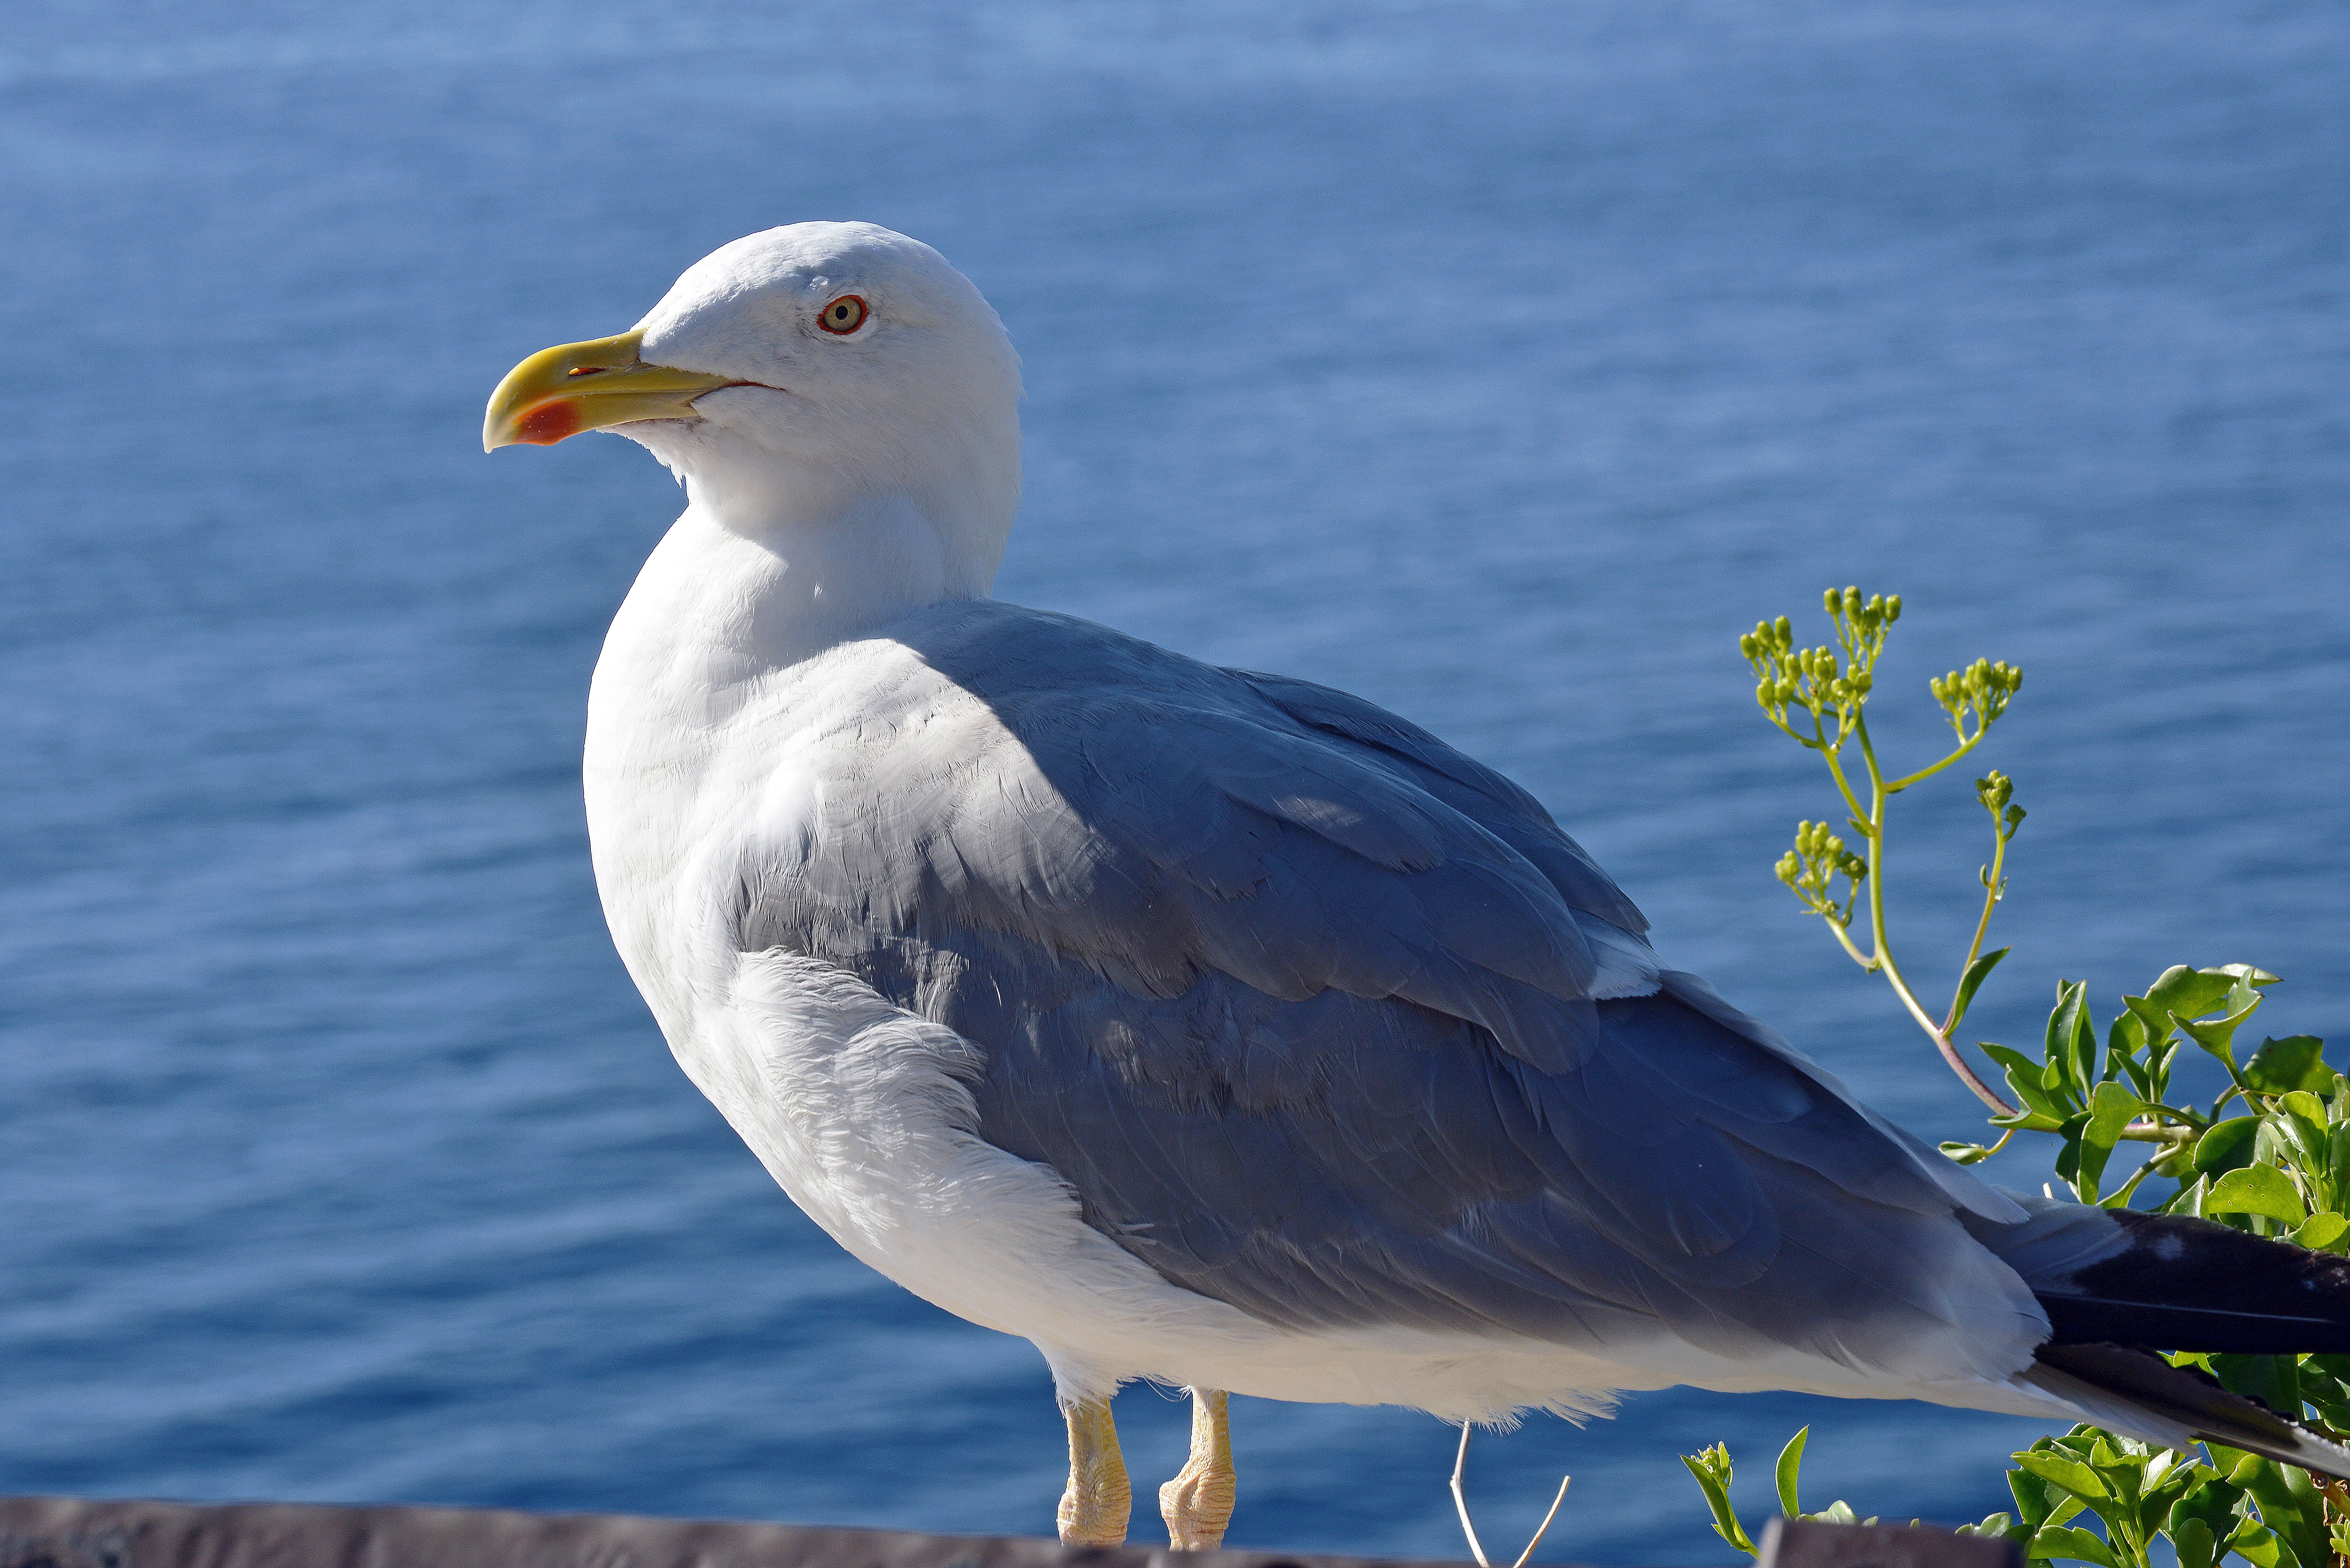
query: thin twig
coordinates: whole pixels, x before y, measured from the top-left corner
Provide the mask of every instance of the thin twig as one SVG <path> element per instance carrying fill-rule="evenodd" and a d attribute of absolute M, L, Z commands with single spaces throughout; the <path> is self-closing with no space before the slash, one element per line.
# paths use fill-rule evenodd
<path fill-rule="evenodd" d="M 1939 1032 L 1942 1038 L 1950 1038 L 1960 1021 L 1960 990 L 1981 953 L 1994 910 L 2003 896 L 2003 857 L 2009 838 L 2001 830 L 2000 818 L 1994 814 L 1992 823 L 1995 842 L 1993 859 L 1984 871 L 1986 897 L 1970 945 L 1960 967 L 1959 988 L 1954 988 L 1951 1003 Z"/>
<path fill-rule="evenodd" d="M 1479 1568 L 1492 1568 L 1472 1523 L 1463 1488 L 1466 1458 L 1472 1428 L 1469 1422 L 1462 1422 L 1461 1441 L 1450 1486 L 1463 1532 Z M 1571 1475 L 1563 1476 L 1561 1485 L 1546 1515 L 1511 1568 L 1523 1568 L 1555 1521 L 1571 1480 Z"/>

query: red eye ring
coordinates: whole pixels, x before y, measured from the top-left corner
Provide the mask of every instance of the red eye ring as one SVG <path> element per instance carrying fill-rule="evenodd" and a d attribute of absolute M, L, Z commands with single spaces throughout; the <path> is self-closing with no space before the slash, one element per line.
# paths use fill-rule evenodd
<path fill-rule="evenodd" d="M 869 315 L 868 304 L 860 296 L 844 295 L 829 302 L 819 314 L 816 324 L 827 333 L 843 336 L 855 333 L 864 323 Z"/>

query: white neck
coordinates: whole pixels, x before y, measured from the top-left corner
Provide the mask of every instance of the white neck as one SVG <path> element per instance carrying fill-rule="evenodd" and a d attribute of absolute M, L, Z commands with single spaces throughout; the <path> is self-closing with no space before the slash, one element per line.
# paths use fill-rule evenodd
<path fill-rule="evenodd" d="M 1001 560 L 1018 493 L 1016 433 L 1007 464 L 960 461 L 881 476 L 869 470 L 781 458 L 731 433 L 690 425 L 659 439 L 639 438 L 680 473 L 691 503 L 649 563 L 613 631 L 658 643 L 707 665 L 718 683 L 796 662 L 933 603 L 985 597 Z"/>

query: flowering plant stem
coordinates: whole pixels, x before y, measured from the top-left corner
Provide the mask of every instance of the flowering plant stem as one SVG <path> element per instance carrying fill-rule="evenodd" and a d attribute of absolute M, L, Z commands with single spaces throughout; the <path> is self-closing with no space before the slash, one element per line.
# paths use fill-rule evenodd
<path fill-rule="evenodd" d="M 1853 940 L 1846 925 L 1829 920 L 1830 929 L 1846 951 L 1864 971 L 1881 972 L 1911 1016 L 1929 1035 L 1953 1073 L 1995 1114 L 2012 1114 L 2015 1108 L 1981 1079 L 1957 1049 L 1951 1034 L 1964 1011 L 1964 1000 L 1957 990 L 1940 1023 L 1931 1018 L 1896 961 L 1889 945 L 1884 908 L 1885 809 L 1891 795 L 1938 773 L 1967 755 L 1982 738 L 1980 728 L 1939 762 L 1894 782 L 1884 780 L 1863 716 L 1856 717 L 1853 731 L 1866 774 L 1869 803 L 1864 811 L 1835 750 L 1828 748 L 1825 759 L 1866 844 L 1865 874 L 1871 950 L 1865 954 Z M 1961 981 L 1979 957 L 1992 911 L 2001 897 L 2000 877 L 2007 841 L 2001 836 L 1985 877 L 1986 896 L 1973 940 L 1961 968 Z"/>
<path fill-rule="evenodd" d="M 1977 781 L 1978 797 L 1991 815 L 1995 849 L 1982 874 L 1984 904 L 1949 1006 L 1937 1022 L 1895 960 L 1888 937 L 1884 898 L 1886 815 L 1891 797 L 1939 774 L 1973 752 L 2021 685 L 2021 670 L 1985 660 L 1929 681 L 1958 742 L 1945 756 L 1914 772 L 1888 779 L 1877 756 L 1864 712 L 1874 685 L 1874 668 L 1902 607 L 1899 596 L 1864 596 L 1849 586 L 1824 596 L 1836 646 L 1798 649 L 1787 618 L 1758 624 L 1739 644 L 1759 679 L 1755 699 L 1776 727 L 1825 761 L 1863 852 L 1854 856 L 1825 824 L 1799 824 L 1794 849 L 1779 863 L 1778 874 L 1864 971 L 1881 973 L 1953 1073 L 1995 1114 L 2012 1116 L 2017 1110 L 1986 1083 L 1959 1052 L 1952 1036 L 1975 991 L 2006 950 L 1985 958 L 1981 951 L 1993 909 L 2004 894 L 2004 851 L 2025 814 L 2012 803 L 2012 784 L 1996 771 Z M 1867 948 L 1865 951 L 1849 931 L 1856 905 L 1866 893 Z M 1847 763 L 1847 750 L 1859 758 L 1860 788 Z"/>

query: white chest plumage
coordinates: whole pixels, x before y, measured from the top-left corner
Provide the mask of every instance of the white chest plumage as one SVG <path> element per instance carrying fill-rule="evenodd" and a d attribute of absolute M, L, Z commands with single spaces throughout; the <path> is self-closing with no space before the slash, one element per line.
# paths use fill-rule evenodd
<path fill-rule="evenodd" d="M 864 726 L 906 722 L 931 695 L 907 686 L 883 642 L 779 664 L 744 650 L 736 604 L 756 590 L 763 565 L 687 517 L 652 556 L 616 619 L 592 687 L 583 778 L 598 879 L 615 941 L 682 1066 L 798 1205 L 859 1260 L 960 1316 L 1037 1341 L 1066 1387 L 1092 1394 L 1138 1373 L 1176 1376 L 1181 1339 L 1223 1344 L 1276 1337 L 1231 1307 L 1176 1290 L 1080 1220 L 1076 1199 L 1053 1173 L 983 1143 L 966 1086 L 978 1049 L 943 1027 L 897 1009 L 844 971 L 787 950 L 740 951 L 736 924 L 743 868 L 816 829 L 828 747 Z M 1174 1362 L 1149 1360 L 1170 1333 L 1179 1345 Z"/>

